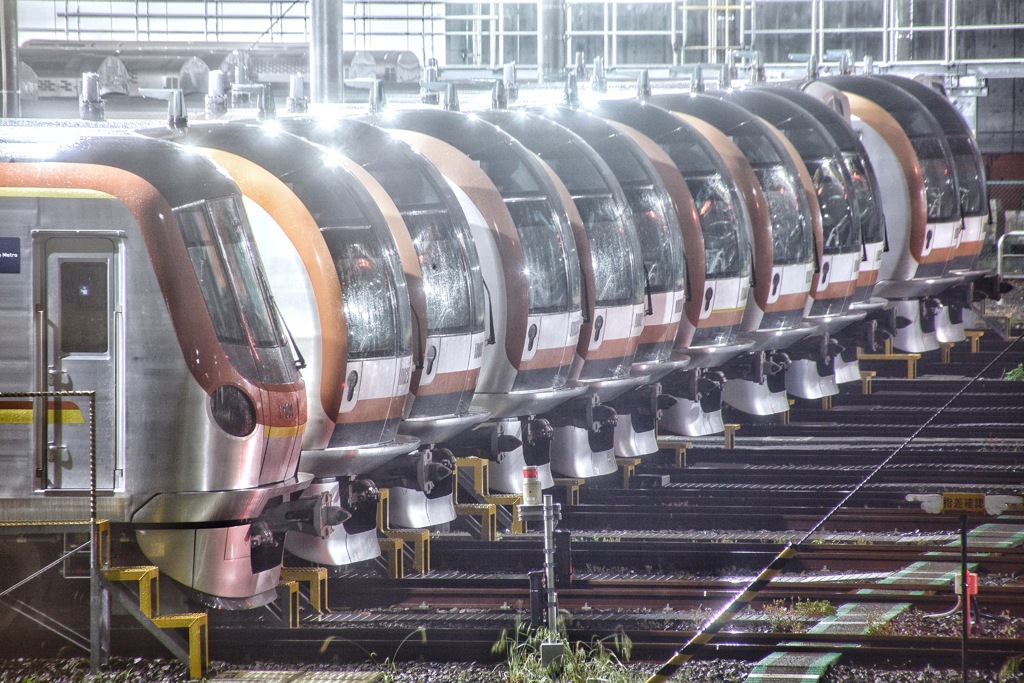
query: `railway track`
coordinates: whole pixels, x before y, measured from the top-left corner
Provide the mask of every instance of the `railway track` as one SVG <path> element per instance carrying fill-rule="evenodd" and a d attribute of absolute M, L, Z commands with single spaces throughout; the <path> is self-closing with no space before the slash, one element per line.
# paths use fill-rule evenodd
<path fill-rule="evenodd" d="M 704 576 L 731 571 L 755 571 L 767 564 L 792 537 L 781 537 L 773 532 L 771 539 L 767 533 L 763 542 L 744 542 L 726 537 L 716 541 L 688 541 L 665 534 L 646 534 L 633 537 L 609 533 L 588 541 L 574 540 L 572 544 L 572 565 L 583 572 L 597 568 L 622 574 L 632 572 L 646 575 L 683 572 Z M 792 564 L 796 571 L 810 572 L 833 571 L 896 571 L 912 563 L 935 559 L 959 562 L 959 547 L 928 545 L 869 545 L 869 538 L 847 545 L 809 545 Z M 517 541 L 501 549 L 466 539 L 441 539 L 432 551 L 433 571 L 489 573 L 499 570 L 524 575 L 543 566 L 541 539 Z M 969 552 L 969 561 L 979 563 L 987 572 L 1011 575 L 1024 567 L 1024 554 L 1018 548 L 994 553 L 990 551 Z"/>
<path fill-rule="evenodd" d="M 927 514 L 905 498 L 909 492 L 966 491 L 1019 494 L 1024 487 L 1023 386 L 987 380 L 959 397 L 946 421 L 938 420 L 907 444 L 924 419 L 964 386 L 961 378 L 922 377 L 914 380 L 876 378 L 874 394 L 862 395 L 859 386 L 846 386 L 828 410 L 816 402 L 796 402 L 787 425 L 755 420 L 742 424 L 733 449 L 723 449 L 721 436 L 693 438 L 684 469 L 671 465 L 666 457 L 649 458 L 636 469 L 632 487 L 623 489 L 618 473 L 582 486 L 579 505 L 563 505 L 560 526 L 570 536 L 574 582 L 559 586 L 560 607 L 569 618 L 568 635 L 585 642 L 623 631 L 632 640 L 634 658 L 662 661 L 688 639 L 709 614 L 732 598 L 789 543 L 795 543 L 899 446 L 901 453 L 800 546 L 798 555 L 698 657 L 760 658 L 771 652 L 841 652 L 849 665 L 885 660 L 907 666 L 956 666 L 961 652 L 959 638 L 948 636 L 789 633 L 773 630 L 770 608 L 804 601 L 884 607 L 896 600 L 920 614 L 948 611 L 956 602 L 951 582 L 907 578 L 894 587 L 884 583 L 909 567 L 925 565 L 960 566 L 959 518 Z M 286 615 L 270 610 L 211 614 L 210 649 L 221 660 L 245 659 L 350 660 L 395 656 L 493 661 L 492 645 L 532 616 L 528 574 L 543 565 L 543 537 L 537 530 L 486 541 L 455 529 L 435 532 L 431 540 L 431 572 L 390 581 L 380 567 L 364 564 L 330 575 L 330 613 L 318 615 L 305 607 L 299 628 L 288 629 Z M 1024 572 L 1024 548 L 968 547 L 967 561 L 982 577 L 981 603 L 986 611 L 1024 620 L 1024 591 L 1014 578 Z M 1024 652 L 1020 638 L 973 638 L 972 663 L 995 666 Z M 120 619 L 118 641 L 146 653 L 146 633 Z M 1024 529 L 1024 514 L 1015 513 L 999 521 Z M 1007 579 L 1007 585 L 989 585 L 986 576 Z M 989 520 L 971 520 L 973 531 Z"/>
<path fill-rule="evenodd" d="M 639 618 L 660 614 L 665 619 L 692 623 L 692 617 L 680 613 L 706 610 L 729 599 L 750 577 L 737 577 L 731 580 L 689 580 L 666 577 L 641 579 L 607 573 L 587 573 L 574 577 L 572 586 L 559 589 L 559 607 L 585 618 L 588 612 L 600 610 L 617 612 L 620 619 Z M 355 597 L 333 607 L 337 614 L 323 621 L 324 625 L 358 621 L 369 610 L 380 608 L 413 611 L 464 609 L 513 611 L 529 604 L 529 588 L 521 577 L 500 577 L 452 573 L 417 585 L 416 581 L 400 589 L 372 580 L 347 582 Z M 779 577 L 751 603 L 756 608 L 777 601 L 827 601 L 835 605 L 848 601 L 859 591 L 874 591 L 860 595 L 858 600 L 868 602 L 891 602 L 893 592 L 880 589 L 880 582 L 888 573 L 880 571 L 827 575 Z M 936 613 L 949 609 L 955 602 L 950 586 L 922 584 L 900 584 L 901 599 L 924 611 Z M 982 600 L 987 611 L 999 613 L 1007 610 L 1024 613 L 1024 596 L 1017 585 L 984 587 Z"/>
<path fill-rule="evenodd" d="M 346 624 L 343 629 L 319 628 L 287 629 L 264 625 L 256 632 L 242 632 L 221 625 L 211 637 L 210 646 L 228 661 L 243 661 L 255 650 L 263 657 L 288 661 L 365 660 L 371 653 L 382 659 L 396 655 L 403 659 L 436 658 L 440 651 L 449 659 L 471 661 L 493 661 L 492 647 L 503 635 L 516 630 L 516 620 L 505 615 L 465 610 L 457 614 L 430 615 L 426 614 L 398 615 Z M 950 636 L 845 635 L 841 638 L 828 634 L 749 631 L 741 620 L 736 630 L 723 633 L 699 658 L 753 659 L 774 652 L 833 652 L 840 646 L 849 665 L 886 663 L 896 668 L 953 667 L 961 660 L 961 639 Z M 693 633 L 693 629 L 665 630 L 663 615 L 648 615 L 646 621 L 652 628 L 629 628 L 633 660 L 660 661 L 669 656 Z M 972 665 L 996 667 L 1022 652 L 1019 638 L 973 638 L 970 643 Z M 602 618 L 578 617 L 565 633 L 571 641 L 590 642 L 596 630 L 605 635 L 623 631 L 624 618 L 621 614 Z"/>
<path fill-rule="evenodd" d="M 766 587 L 701 656 L 751 659 L 773 652 L 830 652 L 841 646 L 848 665 L 889 661 L 907 666 L 956 666 L 961 654 L 961 640 L 952 636 L 775 633 L 765 608 L 805 601 L 885 607 L 895 600 L 922 614 L 948 611 L 956 602 L 951 581 L 903 580 L 898 587 L 883 584 L 910 566 L 956 567 L 959 561 L 958 519 L 926 514 L 905 494 L 951 490 L 1018 494 L 1024 485 L 1024 385 L 983 379 L 964 392 L 923 431 L 919 427 L 965 385 L 966 378 L 930 376 L 912 380 L 878 377 L 869 396 L 848 385 L 827 410 L 818 402 L 796 401 L 788 423 L 744 420 L 733 449 L 723 449 L 721 437 L 694 438 L 682 470 L 657 457 L 639 466 L 632 488 L 623 489 L 616 474 L 582 487 L 579 505 L 563 505 L 560 527 L 570 535 L 574 582 L 559 587 L 560 606 L 571 619 L 567 635 L 585 641 L 623 631 L 632 639 L 634 657 L 661 661 L 677 649 L 711 612 L 727 602 L 788 543 L 796 542 L 898 446 L 901 453 L 807 541 L 782 575 Z M 433 657 L 442 650 L 450 657 L 489 660 L 495 641 L 530 617 L 530 592 L 526 574 L 543 566 L 542 536 L 536 532 L 485 542 L 464 533 L 437 533 L 432 540 L 432 572 L 398 581 L 384 580 L 376 570 L 346 571 L 331 579 L 332 613 L 307 617 L 298 630 L 252 625 L 232 622 L 214 625 L 211 646 L 227 654 L 252 637 L 249 651 L 307 653 L 311 657 L 365 657 L 365 652 L 402 652 L 403 657 Z M 1024 548 L 968 549 L 967 561 L 980 575 L 1013 577 L 1024 569 Z M 971 641 L 972 663 L 995 665 L 1023 653 L 1020 639 L 988 637 Z M 1003 586 L 983 586 L 981 600 L 989 612 L 1024 617 L 1024 592 L 1013 582 Z M 964 365 L 921 365 L 929 371 L 967 370 Z M 1003 520 L 1024 527 L 1024 516 Z"/>

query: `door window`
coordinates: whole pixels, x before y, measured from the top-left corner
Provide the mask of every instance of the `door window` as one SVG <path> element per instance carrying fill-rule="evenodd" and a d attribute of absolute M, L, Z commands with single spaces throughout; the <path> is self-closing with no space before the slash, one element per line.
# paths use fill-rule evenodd
<path fill-rule="evenodd" d="M 109 329 L 107 263 L 101 262 L 65 261 L 60 266 L 60 351 L 63 356 L 79 353 L 106 353 L 108 349 Z"/>

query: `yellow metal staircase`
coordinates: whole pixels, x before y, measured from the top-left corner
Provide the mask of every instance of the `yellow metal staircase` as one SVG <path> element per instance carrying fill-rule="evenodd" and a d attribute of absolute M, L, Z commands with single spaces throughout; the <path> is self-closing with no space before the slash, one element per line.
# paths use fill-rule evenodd
<path fill-rule="evenodd" d="M 206 613 L 188 613 L 168 615 L 160 615 L 159 569 L 154 566 L 104 567 L 101 572 L 112 593 L 127 610 L 179 659 L 189 665 L 189 679 L 199 679 L 205 677 L 209 664 L 208 639 L 208 618 Z M 136 583 L 138 604 L 126 596 L 132 592 L 126 589 L 118 590 L 117 586 Z M 178 636 L 167 631 L 187 628 L 187 642 Z"/>

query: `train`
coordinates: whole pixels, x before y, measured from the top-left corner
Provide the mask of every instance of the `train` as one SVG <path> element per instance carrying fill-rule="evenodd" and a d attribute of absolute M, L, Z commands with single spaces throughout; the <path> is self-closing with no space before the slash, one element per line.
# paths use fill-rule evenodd
<path fill-rule="evenodd" d="M 0 455 L 14 474 L 0 484 L 0 522 L 82 516 L 91 456 L 78 390 L 96 391 L 96 450 L 103 514 L 132 537 L 137 550 L 203 605 L 248 608 L 270 600 L 284 560 L 338 568 L 379 557 L 377 509 L 386 488 L 392 525 L 433 529 L 454 522 L 458 458 L 487 459 L 491 491 L 520 493 L 524 467 L 534 467 L 545 489 L 561 478 L 584 480 L 615 473 L 618 460 L 656 454 L 658 433 L 700 436 L 724 431 L 723 406 L 760 419 L 788 412 L 792 397 L 819 400 L 860 376 L 856 349 L 924 351 L 961 338 L 976 300 L 1000 295 L 998 278 L 977 266 L 987 211 L 983 168 L 970 130 L 945 96 L 925 84 L 895 76 L 860 75 L 709 89 L 696 77 L 691 92 L 653 92 L 642 78 L 635 97 L 618 96 L 584 104 L 568 86 L 564 102 L 509 109 L 498 81 L 491 109 L 464 113 L 451 95 L 442 104 L 247 120 L 240 116 L 163 127 L 144 120 L 95 123 L 21 120 L 0 125 L 4 191 L 0 201 L 0 326 L 6 331 L 0 344 Z"/>
<path fill-rule="evenodd" d="M 8 263 L 3 276 L 3 390 L 34 394 L 0 400 L 5 475 L 1 490 L 4 521 L 88 519 L 91 492 L 98 492 L 98 514 L 116 524 L 129 525 L 144 555 L 203 603 L 222 606 L 256 606 L 275 598 L 283 551 L 281 542 L 290 525 L 320 535 L 340 512 L 321 497 L 298 501 L 311 478 L 298 470 L 301 440 L 309 418 L 299 359 L 274 304 L 238 189 L 215 165 L 177 145 L 144 137 L 62 127 L 0 126 L 3 151 L 3 230 Z M 90 412 L 83 397 L 64 392 L 95 392 L 94 407 Z"/>

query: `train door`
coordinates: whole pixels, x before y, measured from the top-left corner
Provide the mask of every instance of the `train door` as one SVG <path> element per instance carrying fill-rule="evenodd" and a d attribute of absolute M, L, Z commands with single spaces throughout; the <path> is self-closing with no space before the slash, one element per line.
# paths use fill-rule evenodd
<path fill-rule="evenodd" d="M 119 397 L 121 355 L 120 258 L 121 242 L 116 235 L 67 237 L 50 235 L 41 239 L 42 267 L 37 269 L 37 323 L 39 327 L 37 388 L 44 391 L 95 391 L 95 448 L 97 489 L 111 490 L 119 485 L 119 415 L 123 407 Z M 45 437 L 40 427 L 37 451 L 37 485 L 44 490 L 90 490 L 90 458 L 89 397 L 75 395 L 49 397 L 44 401 L 37 401 L 36 425 L 45 425 Z"/>

